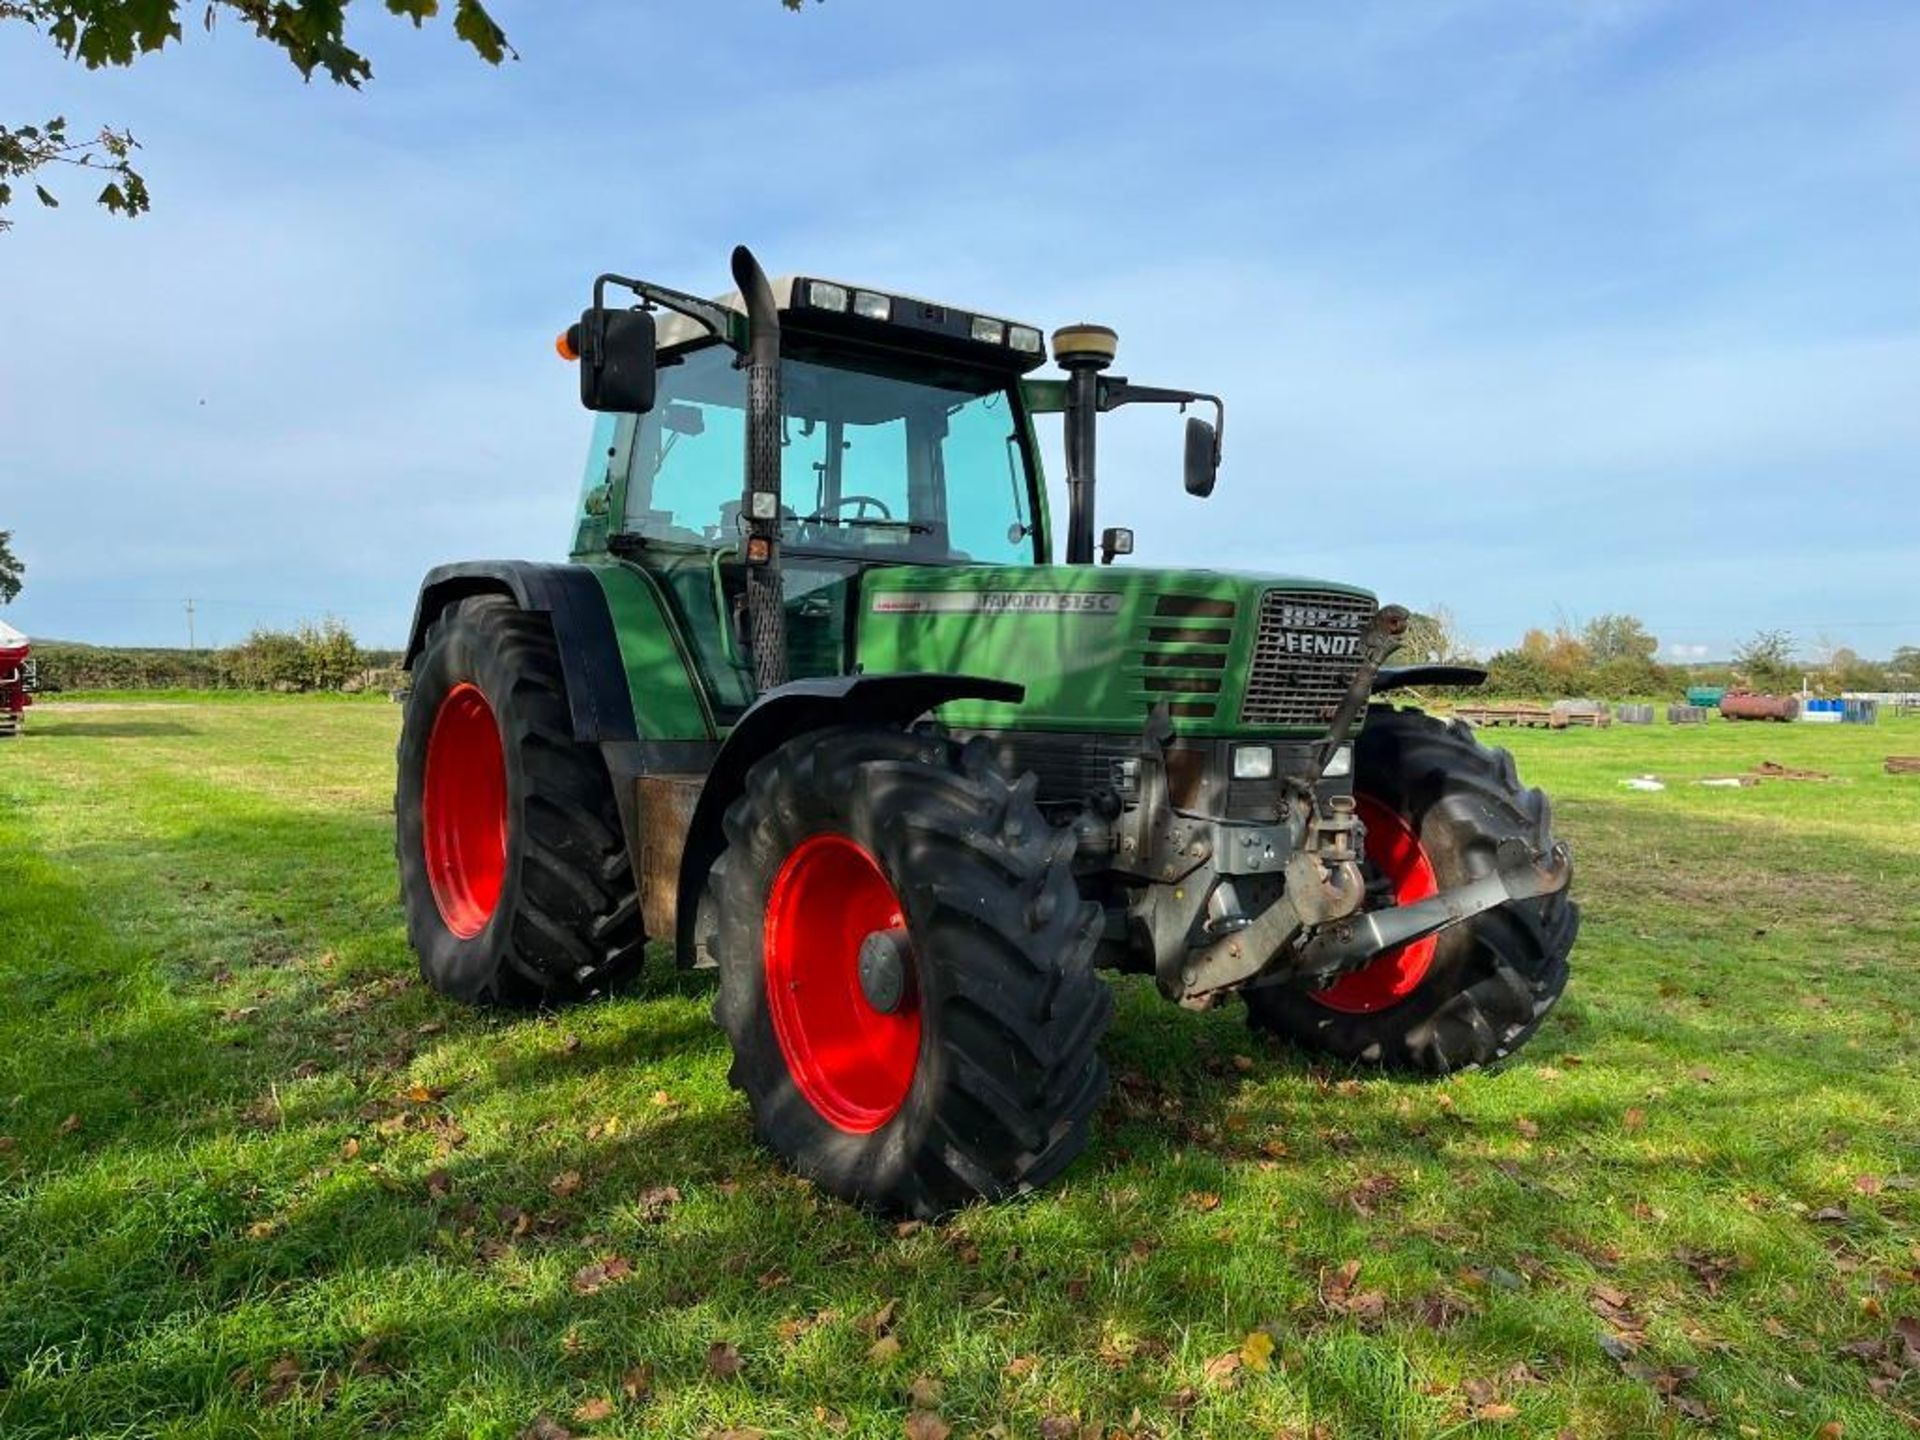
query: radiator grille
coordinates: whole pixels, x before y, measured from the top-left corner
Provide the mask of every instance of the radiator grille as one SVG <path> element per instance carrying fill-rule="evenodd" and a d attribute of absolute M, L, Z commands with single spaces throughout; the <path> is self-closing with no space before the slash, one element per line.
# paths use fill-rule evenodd
<path fill-rule="evenodd" d="M 1272 589 L 1262 595 L 1255 647 L 1242 706 L 1243 724 L 1318 728 L 1328 725 L 1359 670 L 1359 637 L 1374 615 L 1375 603 L 1366 597 L 1320 591 Z"/>
<path fill-rule="evenodd" d="M 1157 597 L 1153 616 L 1133 653 L 1130 674 L 1136 693 L 1146 706 L 1165 704 L 1173 718 L 1213 719 L 1219 707 L 1236 606 L 1231 599 L 1171 594 Z"/>

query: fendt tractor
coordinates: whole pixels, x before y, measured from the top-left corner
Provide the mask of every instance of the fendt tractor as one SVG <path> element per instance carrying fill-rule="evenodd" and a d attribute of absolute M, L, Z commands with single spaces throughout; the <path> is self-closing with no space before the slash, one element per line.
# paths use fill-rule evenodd
<path fill-rule="evenodd" d="M 1101 969 L 1149 974 L 1166 999 L 1200 1010 L 1240 995 L 1252 1024 L 1340 1062 L 1438 1074 L 1501 1060 L 1529 1037 L 1563 991 L 1577 924 L 1568 851 L 1552 836 L 1547 799 L 1462 726 L 1373 701 L 1398 687 L 1476 683 L 1481 672 L 1452 665 L 1388 666 L 1409 614 L 1349 585 L 1297 577 L 1113 566 L 1133 535 L 1095 526 L 1097 417 L 1127 404 L 1205 407 L 1185 420 L 1185 489 L 1202 498 L 1215 488 L 1225 413 L 1217 397 L 1117 377 L 1115 332 L 1085 323 L 1054 331 L 1051 379 L 1041 330 L 1002 317 L 823 278 L 769 279 L 745 248 L 733 252 L 734 291 L 716 301 L 610 274 L 558 343 L 596 419 L 569 563 L 485 562 L 441 566 L 425 578 L 406 656 L 413 677 L 399 749 L 397 850 L 411 940 L 432 986 L 468 1003 L 542 1006 L 607 992 L 635 972 L 650 941 L 718 974 L 714 1007 L 761 1142 L 828 1191 L 881 1210 L 925 1215 L 1043 1185 L 1080 1151 L 1108 1082 L 1099 1047 L 1113 1007 Z M 1063 416 L 1068 510 L 1058 562 L 1034 420 Z"/>

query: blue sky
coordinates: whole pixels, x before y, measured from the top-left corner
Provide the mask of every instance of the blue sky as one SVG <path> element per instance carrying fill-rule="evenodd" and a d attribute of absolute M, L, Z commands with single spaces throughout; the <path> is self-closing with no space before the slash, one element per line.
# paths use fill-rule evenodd
<path fill-rule="evenodd" d="M 829 0 L 795 16 L 770 0 L 495 5 L 523 58 L 495 72 L 460 50 L 444 26 L 416 33 L 363 0 L 355 26 L 377 73 L 361 94 L 311 85 L 231 24 L 120 74 L 85 74 L 16 26 L 0 27 L 5 118 L 127 123 L 142 141 L 155 212 L 133 225 L 94 212 L 71 183 L 58 213 L 20 205 L 0 246 L 0 521 L 31 568 L 8 621 L 37 634 L 103 641 L 184 643 L 183 598 L 196 596 L 201 644 L 332 612 L 372 644 L 400 640 L 420 573 L 445 558 L 563 553 L 589 421 L 549 343 L 603 268 L 719 291 L 730 245 L 747 240 L 774 271 L 811 269 L 1054 324 L 1090 318 L 1120 329 L 1123 370 L 1137 380 L 1221 390 L 1230 402 L 1226 467 L 1209 503 L 1180 491 L 1178 424 L 1153 410 L 1116 415 L 1102 443 L 1102 520 L 1136 528 L 1139 563 L 1205 563 L 1351 579 L 1416 606 L 1446 603 L 1480 647 L 1511 644 L 1528 625 L 1633 610 L 1677 653 L 1720 653 L 1763 624 L 1882 655 L 1920 635 L 1920 8 L 1891 3 L 1142 4 Z"/>

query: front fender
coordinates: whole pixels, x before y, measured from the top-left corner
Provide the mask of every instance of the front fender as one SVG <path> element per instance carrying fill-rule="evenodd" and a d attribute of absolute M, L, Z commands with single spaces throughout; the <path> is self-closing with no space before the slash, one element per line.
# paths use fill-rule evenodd
<path fill-rule="evenodd" d="M 522 611 L 546 614 L 552 624 L 564 674 L 575 739 L 588 743 L 636 740 L 637 728 L 620 647 L 604 590 L 590 568 L 582 565 L 499 560 L 454 563 L 432 569 L 423 580 L 402 665 L 409 670 L 423 647 L 427 629 L 447 606 L 474 595 L 493 593 L 508 595 Z"/>
<path fill-rule="evenodd" d="M 1369 693 L 1378 694 L 1402 688 L 1426 686 L 1478 686 L 1488 679 L 1488 671 L 1482 667 L 1464 664 L 1435 663 L 1403 666 L 1382 666 Z"/>
<path fill-rule="evenodd" d="M 1017 703 L 1025 697 L 1025 686 L 1003 680 L 949 673 L 912 672 L 888 674 L 840 676 L 796 681 L 765 693 L 743 714 L 720 749 L 697 802 L 682 855 L 676 903 L 676 954 L 682 967 L 696 963 L 695 918 L 706 874 L 725 846 L 722 822 L 726 809 L 741 792 L 748 771 L 762 757 L 797 734 L 838 724 L 867 723 L 904 727 L 941 704 L 960 699 L 979 699 Z"/>

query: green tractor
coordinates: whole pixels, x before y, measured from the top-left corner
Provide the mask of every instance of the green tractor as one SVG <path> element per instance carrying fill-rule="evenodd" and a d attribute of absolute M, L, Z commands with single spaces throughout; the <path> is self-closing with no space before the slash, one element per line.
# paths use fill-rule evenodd
<path fill-rule="evenodd" d="M 931 1214 L 1043 1185 L 1080 1151 L 1108 1083 L 1099 1048 L 1113 1009 L 1101 968 L 1150 974 L 1166 999 L 1200 1010 L 1240 994 L 1252 1024 L 1335 1061 L 1438 1074 L 1497 1061 L 1526 1041 L 1563 991 L 1578 918 L 1545 797 L 1463 727 L 1374 701 L 1397 686 L 1476 683 L 1471 667 L 1387 664 L 1409 617 L 1357 587 L 1298 577 L 1115 567 L 1132 534 L 1094 528 L 1097 416 L 1129 403 L 1208 407 L 1185 422 L 1185 489 L 1203 497 L 1215 486 L 1225 412 L 1217 397 L 1118 378 L 1113 331 L 1077 324 L 1052 336 L 1061 378 L 1034 378 L 1047 356 L 1040 330 L 995 316 L 811 276 L 773 281 L 739 248 L 732 293 L 716 301 L 610 274 L 559 344 L 596 415 L 570 563 L 482 562 L 441 566 L 424 580 L 406 656 L 413 682 L 398 753 L 397 846 L 410 939 L 434 988 L 472 1004 L 549 1005 L 607 992 L 638 970 L 649 941 L 718 974 L 714 1007 L 762 1143 L 830 1192 L 891 1213 Z M 1058 564 L 1034 419 L 1063 415 L 1069 510 Z"/>

